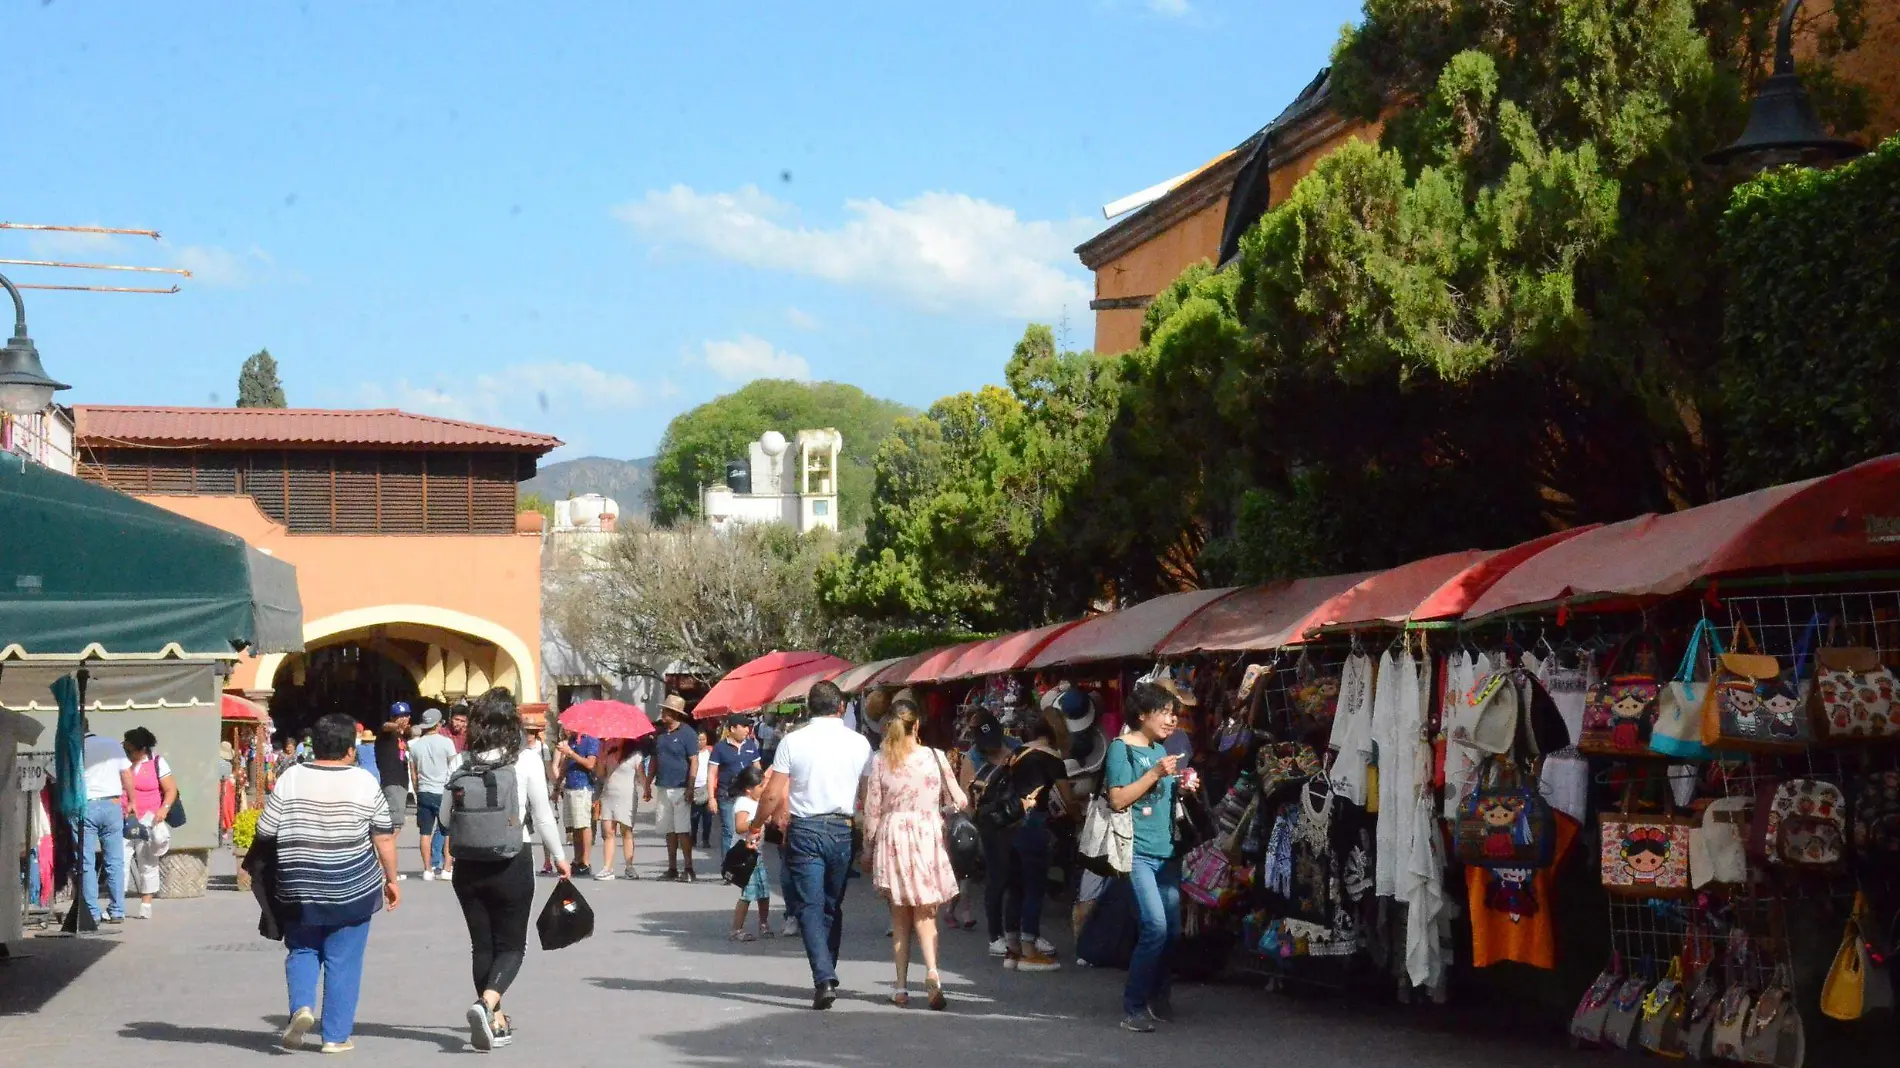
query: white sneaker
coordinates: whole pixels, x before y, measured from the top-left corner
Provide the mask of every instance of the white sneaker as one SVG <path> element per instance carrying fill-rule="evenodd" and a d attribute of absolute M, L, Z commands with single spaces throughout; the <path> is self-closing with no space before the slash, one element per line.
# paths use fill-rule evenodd
<path fill-rule="evenodd" d="M 148 920 L 152 918 L 153 913 L 152 908 L 152 904 L 148 902 L 141 902 L 135 917 L 142 920 Z"/>
<path fill-rule="evenodd" d="M 438 877 L 433 869 L 425 869 L 422 873 L 422 879 L 425 881 L 434 881 Z"/>
<path fill-rule="evenodd" d="M 450 872 L 441 868 L 436 868 L 434 872 L 435 879 L 439 881 L 451 881 L 452 876 Z"/>
<path fill-rule="evenodd" d="M 610 881 L 616 878 L 615 874 L 610 870 L 603 869 L 595 873 L 593 877 L 596 881 Z"/>
<path fill-rule="evenodd" d="M 781 937 L 797 937 L 799 934 L 799 925 L 796 918 L 788 918 L 781 929 Z"/>
<path fill-rule="evenodd" d="M 409 878 L 407 874 L 398 874 L 395 879 L 399 882 L 405 881 Z"/>
<path fill-rule="evenodd" d="M 1046 956 L 1054 956 L 1057 951 L 1057 947 L 1045 938 L 1037 937 L 1034 943 L 1035 949 L 1040 953 Z"/>
<path fill-rule="evenodd" d="M 1002 958 L 1007 956 L 1008 950 L 1008 943 L 1006 939 L 1000 937 L 990 942 L 988 949 L 988 955 L 992 957 Z"/>

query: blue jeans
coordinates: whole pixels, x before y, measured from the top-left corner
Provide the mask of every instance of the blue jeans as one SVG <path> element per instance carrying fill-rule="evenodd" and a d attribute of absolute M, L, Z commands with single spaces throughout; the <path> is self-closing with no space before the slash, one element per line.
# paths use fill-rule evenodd
<path fill-rule="evenodd" d="M 419 836 L 427 838 L 430 844 L 430 867 L 438 871 L 445 867 L 445 849 L 448 838 L 440 820 L 440 811 L 443 800 L 443 794 L 418 791 L 416 795 L 416 816 Z"/>
<path fill-rule="evenodd" d="M 786 833 L 787 873 L 787 898 L 796 897 L 796 916 L 815 985 L 837 983 L 836 965 L 842 933 L 842 905 L 852 859 L 852 826 L 846 821 L 822 818 L 793 818 Z"/>
<path fill-rule="evenodd" d="M 721 835 L 721 854 L 719 859 L 723 860 L 724 853 L 731 849 L 737 837 L 734 806 L 735 798 L 721 798 L 718 802 L 718 816 Z"/>
<path fill-rule="evenodd" d="M 37 842 L 29 846 L 27 875 L 28 887 L 28 904 L 35 906 L 41 905 L 41 892 L 42 880 L 40 875 L 39 850 Z"/>
<path fill-rule="evenodd" d="M 1012 861 L 1018 872 L 1020 930 L 1026 942 L 1033 942 L 1040 934 L 1040 920 L 1047 891 L 1053 836 L 1048 828 L 1046 815 L 1040 812 L 1031 812 L 1016 830 L 1012 844 Z"/>
<path fill-rule="evenodd" d="M 324 1043 L 341 1043 L 351 1038 L 360 993 L 363 961 L 371 921 L 367 918 L 355 924 L 334 926 L 291 924 L 284 932 L 287 955 L 285 968 L 291 1014 L 304 1007 L 316 1009 L 320 974 L 322 979 L 321 1036 Z"/>
<path fill-rule="evenodd" d="M 1129 877 L 1139 914 L 1140 932 L 1131 960 L 1124 995 L 1124 1012 L 1131 1015 L 1143 1011 L 1151 999 L 1166 993 L 1170 984 L 1169 957 L 1180 933 L 1180 869 L 1178 860 L 1148 857 L 1138 854 L 1134 857 Z"/>
<path fill-rule="evenodd" d="M 772 846 L 778 861 L 776 868 L 778 895 L 784 903 L 785 916 L 797 919 L 800 900 L 791 876 L 790 855 L 786 847 L 782 844 Z"/>
<path fill-rule="evenodd" d="M 100 918 L 98 877 L 93 858 L 94 853 L 103 849 L 109 911 L 108 915 L 124 917 L 125 862 L 124 847 L 124 813 L 120 798 L 88 800 L 85 816 L 81 823 L 82 836 L 79 860 L 82 878 L 81 887 L 88 910 L 95 921 Z"/>

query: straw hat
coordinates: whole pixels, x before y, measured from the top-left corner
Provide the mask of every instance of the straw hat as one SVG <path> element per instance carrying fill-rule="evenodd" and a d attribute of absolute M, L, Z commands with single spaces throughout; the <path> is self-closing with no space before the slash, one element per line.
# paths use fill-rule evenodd
<path fill-rule="evenodd" d="M 670 693 L 665 696 L 661 704 L 661 712 L 662 716 L 672 715 L 682 722 L 688 721 L 691 717 L 688 711 L 683 697 L 677 694 Z"/>
<path fill-rule="evenodd" d="M 228 741 L 221 741 L 219 745 L 219 751 L 221 759 L 228 761 L 234 761 L 236 754 L 234 746 Z"/>

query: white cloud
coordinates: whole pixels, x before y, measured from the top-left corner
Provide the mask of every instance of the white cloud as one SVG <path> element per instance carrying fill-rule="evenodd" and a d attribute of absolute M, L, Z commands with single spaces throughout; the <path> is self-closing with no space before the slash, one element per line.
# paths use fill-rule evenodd
<path fill-rule="evenodd" d="M 962 194 L 928 192 L 893 207 L 873 198 L 846 201 L 847 221 L 831 230 L 798 224 L 790 207 L 751 185 L 732 193 L 701 193 L 681 184 L 615 208 L 614 215 L 657 243 L 694 247 L 729 261 L 883 291 L 930 312 L 976 312 L 1009 317 L 1049 317 L 1085 306 L 1091 294 L 1071 249 L 1097 226 L 1083 218 L 1061 222 L 1022 220 L 1012 209 Z"/>
<path fill-rule="evenodd" d="M 1171 18 L 1183 18 L 1191 14 L 1193 10 L 1189 0 L 1147 0 L 1147 6 L 1152 13 Z"/>
<path fill-rule="evenodd" d="M 367 383 L 358 390 L 359 403 L 370 406 L 391 406 L 417 412 L 470 421 L 559 433 L 556 417 L 576 413 L 620 413 L 646 404 L 655 392 L 637 380 L 578 361 L 540 361 L 512 365 L 501 370 L 464 377 L 445 376 L 432 383 L 416 383 L 403 378 L 390 385 Z"/>
<path fill-rule="evenodd" d="M 787 320 L 795 327 L 802 330 L 818 330 L 821 325 L 820 320 L 814 315 L 796 307 L 790 307 L 787 311 Z"/>
<path fill-rule="evenodd" d="M 708 341 L 703 344 L 702 358 L 710 370 L 722 378 L 734 382 L 747 382 L 762 378 L 794 379 L 802 381 L 810 379 L 809 363 L 802 357 L 776 348 L 767 340 L 747 334 L 731 341 Z"/>

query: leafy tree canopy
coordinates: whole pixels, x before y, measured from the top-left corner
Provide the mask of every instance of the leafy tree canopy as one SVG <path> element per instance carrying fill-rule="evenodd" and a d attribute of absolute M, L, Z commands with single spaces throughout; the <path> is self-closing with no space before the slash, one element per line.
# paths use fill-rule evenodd
<path fill-rule="evenodd" d="M 288 407 L 286 396 L 278 377 L 277 363 L 266 347 L 247 358 L 240 369 L 236 408 L 269 408 L 282 409 Z"/>
<path fill-rule="evenodd" d="M 800 429 L 837 428 L 844 439 L 838 478 L 840 522 L 848 527 L 864 522 L 869 511 L 873 480 L 871 465 L 881 443 L 912 409 L 898 403 L 869 396 L 855 386 L 830 382 L 810 383 L 786 380 L 759 380 L 677 416 L 664 432 L 653 468 L 652 502 L 654 519 L 662 524 L 698 514 L 700 486 L 724 480 L 726 461 L 746 458 L 748 446 L 767 430 L 778 430 L 789 439 Z"/>

